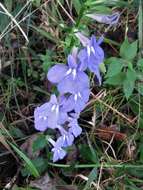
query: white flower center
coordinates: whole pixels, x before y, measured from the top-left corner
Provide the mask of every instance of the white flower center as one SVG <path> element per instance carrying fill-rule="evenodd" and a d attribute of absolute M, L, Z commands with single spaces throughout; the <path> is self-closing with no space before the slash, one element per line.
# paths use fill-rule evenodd
<path fill-rule="evenodd" d="M 75 79 L 76 75 L 76 69 L 73 69 L 72 71 L 73 79 Z"/>
<path fill-rule="evenodd" d="M 82 93 L 78 92 L 78 96 L 81 98 L 82 98 L 81 94 Z"/>
<path fill-rule="evenodd" d="M 46 120 L 48 118 L 45 116 L 39 116 L 39 120 L 40 119 Z"/>
<path fill-rule="evenodd" d="M 91 50 L 89 46 L 87 46 L 87 52 L 88 56 L 90 56 Z"/>
<path fill-rule="evenodd" d="M 74 96 L 74 100 L 77 101 L 78 95 L 79 94 L 75 94 Z"/>
<path fill-rule="evenodd" d="M 66 73 L 66 75 L 69 75 L 72 71 L 71 67 Z"/>
<path fill-rule="evenodd" d="M 91 53 L 92 51 L 94 55 L 95 53 L 95 51 L 92 45 L 91 47 Z"/>
<path fill-rule="evenodd" d="M 59 113 L 59 105 L 54 104 L 51 109 L 52 112 L 56 111 L 55 112 L 57 116 Z"/>
<path fill-rule="evenodd" d="M 51 109 L 51 111 L 55 111 L 56 107 L 56 105 L 54 104 Z"/>
<path fill-rule="evenodd" d="M 95 51 L 93 46 L 87 46 L 87 50 L 88 58 L 91 54 L 91 51 L 94 55 L 95 53 Z"/>
<path fill-rule="evenodd" d="M 75 79 L 76 75 L 76 69 L 74 69 L 70 68 L 66 73 L 65 77 L 66 76 L 70 74 L 74 75 L 73 76 L 73 79 Z"/>

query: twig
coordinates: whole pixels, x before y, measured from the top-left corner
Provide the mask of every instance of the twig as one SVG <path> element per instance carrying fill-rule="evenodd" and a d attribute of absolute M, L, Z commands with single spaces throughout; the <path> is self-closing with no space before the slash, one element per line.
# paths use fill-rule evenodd
<path fill-rule="evenodd" d="M 73 23 L 76 24 L 76 23 L 69 13 L 68 13 L 59 0 L 57 0 L 58 3 L 63 10 Z"/>
<path fill-rule="evenodd" d="M 95 101 L 97 101 L 101 103 L 105 106 L 107 107 L 115 113 L 119 115 L 121 117 L 127 121 L 131 124 L 133 124 L 135 120 L 135 118 L 133 119 L 132 120 L 127 117 L 116 109 L 106 103 L 100 99 L 101 98 L 96 96 L 91 92 L 92 95 Z"/>
<path fill-rule="evenodd" d="M 33 0 L 31 0 L 27 1 L 27 2 L 15 16 L 14 19 L 16 19 L 21 13 L 25 8 L 26 6 L 27 8 L 28 4 Z M 2 32 L 0 36 L 0 39 L 2 39 L 2 37 L 6 31 L 9 27 L 9 25 L 10 27 L 13 21 L 10 21 L 10 22 L 5 28 Z M 6 14 L 6 13 L 5 12 L 5 14 Z"/>
<path fill-rule="evenodd" d="M 12 15 L 12 13 L 11 15 L 5 7 L 4 7 L 2 3 L 0 3 L 0 6 L 7 15 L 7 17 L 8 15 L 11 19 L 19 29 L 23 35 L 27 42 L 29 42 L 29 41 L 25 33 L 18 23 Z M 0 39 L 1 41 L 1 37 Z"/>

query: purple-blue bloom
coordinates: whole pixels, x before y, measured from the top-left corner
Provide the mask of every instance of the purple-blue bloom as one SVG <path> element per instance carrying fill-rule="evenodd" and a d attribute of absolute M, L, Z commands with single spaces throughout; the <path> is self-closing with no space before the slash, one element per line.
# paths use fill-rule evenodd
<path fill-rule="evenodd" d="M 116 12 L 110 15 L 98 14 L 87 14 L 85 15 L 101 23 L 112 25 L 114 25 L 118 23 L 120 15 L 119 12 Z"/>
<path fill-rule="evenodd" d="M 103 39 L 103 37 L 102 37 L 97 41 L 95 36 L 93 34 L 89 41 L 87 40 L 85 36 L 84 37 L 83 39 L 82 35 L 84 35 L 78 32 L 76 35 L 78 37 L 82 44 L 86 45 L 86 47 L 80 50 L 79 54 L 78 55 L 79 60 L 80 58 L 81 64 L 82 65 L 88 64 L 87 65 L 87 66 L 91 72 L 94 72 L 98 80 L 100 85 L 101 85 L 101 81 L 100 68 L 100 64 L 103 63 L 104 57 L 104 52 L 100 45 L 102 43 Z"/>
<path fill-rule="evenodd" d="M 97 42 L 95 36 L 93 36 L 89 39 L 81 33 L 77 31 L 76 35 L 80 40 L 84 47 L 79 53 L 78 48 L 74 48 L 72 52 L 68 57 L 67 65 L 61 64 L 57 64 L 49 69 L 47 76 L 48 80 L 57 86 L 59 93 L 58 100 L 55 94 L 51 95 L 50 101 L 36 108 L 34 112 L 34 116 L 35 128 L 40 131 L 44 131 L 48 128 L 55 129 L 59 130 L 60 135 L 56 142 L 50 138 L 49 141 L 53 146 L 52 150 L 53 154 L 53 162 L 57 161 L 64 158 L 66 154 L 66 150 L 62 149 L 72 145 L 74 141 L 74 138 L 78 137 L 81 134 L 82 130 L 78 123 L 78 119 L 81 111 L 85 108 L 87 102 L 88 102 L 90 94 L 90 88 L 88 75 L 85 72 L 87 68 L 91 71 L 94 72 L 101 85 L 100 67 L 99 69 L 99 65 L 103 62 L 104 56 L 104 52 L 100 46 L 104 38 L 100 38 Z"/>
<path fill-rule="evenodd" d="M 53 83 L 57 84 L 58 92 L 59 90 L 60 94 L 69 93 L 74 93 L 76 89 L 77 90 L 81 91 L 85 88 L 89 88 L 89 80 L 87 75 L 83 72 L 85 69 L 85 67 L 80 64 L 77 64 L 76 59 L 73 55 L 69 55 L 68 58 L 68 65 L 58 64 L 54 66 L 48 71 L 48 75 L 47 76 L 49 81 Z"/>
<path fill-rule="evenodd" d="M 62 106 L 62 110 L 65 112 L 76 111 L 74 112 L 79 113 L 85 108 L 87 101 L 88 103 L 90 92 L 91 91 L 87 88 L 83 89 L 81 92 L 79 91 L 76 92 L 76 91 L 72 94 L 64 96 L 66 95 L 63 95 L 60 100 L 61 106 Z"/>
<path fill-rule="evenodd" d="M 69 128 L 69 132 L 71 133 L 76 137 L 77 137 L 81 134 L 82 130 L 82 129 L 79 125 L 77 119 L 72 119 L 70 123 L 67 125 L 71 128 Z"/>
<path fill-rule="evenodd" d="M 40 131 L 44 131 L 48 128 L 52 128 L 53 129 L 57 128 L 57 125 L 60 124 L 64 124 L 67 119 L 67 113 L 62 111 L 55 95 L 51 95 L 50 101 L 44 104 L 39 107 L 37 107 L 34 111 L 34 118 L 35 128 Z"/>
<path fill-rule="evenodd" d="M 51 139 L 48 141 L 52 143 L 51 144 L 55 147 L 52 148 L 53 156 L 53 162 L 55 162 L 59 160 L 64 158 L 66 155 L 66 151 L 62 148 L 63 146 L 63 140 L 60 138 L 58 138 L 56 142 Z"/>
<path fill-rule="evenodd" d="M 59 137 L 60 141 L 61 139 L 62 145 L 63 147 L 67 147 L 72 145 L 74 140 L 74 136 L 68 131 L 65 130 L 62 126 L 58 126 L 58 128 L 62 136 Z"/>

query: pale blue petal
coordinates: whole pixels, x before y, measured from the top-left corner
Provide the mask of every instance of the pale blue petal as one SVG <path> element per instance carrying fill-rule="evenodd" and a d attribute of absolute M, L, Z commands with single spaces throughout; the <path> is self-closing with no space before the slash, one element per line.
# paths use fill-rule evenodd
<path fill-rule="evenodd" d="M 73 76 L 74 75 L 70 74 L 68 75 L 64 78 L 65 79 L 60 82 L 59 83 L 57 87 L 59 92 L 61 93 L 59 94 L 69 93 L 67 92 L 72 93 L 74 92 L 75 80 L 74 81 Z"/>
<path fill-rule="evenodd" d="M 82 72 L 78 72 L 77 75 L 76 81 L 77 89 L 74 90 L 81 91 L 86 88 L 89 88 L 89 82 L 90 82 L 87 74 L 81 71 Z"/>
<path fill-rule="evenodd" d="M 57 98 L 55 94 L 52 94 L 50 98 L 50 103 L 53 104 L 57 104 L 58 102 L 57 103 Z"/>
<path fill-rule="evenodd" d="M 53 153 L 53 162 L 55 162 L 62 159 L 66 156 L 66 151 L 61 148 L 55 149 L 57 148 L 54 148 L 52 149 Z"/>
<path fill-rule="evenodd" d="M 75 102 L 71 95 L 69 97 L 65 97 L 65 98 L 62 102 L 61 107 L 62 105 L 62 110 L 65 112 L 69 112 L 73 110 L 75 105 Z"/>
<path fill-rule="evenodd" d="M 48 121 L 48 116 L 50 108 L 50 104 L 48 103 L 46 103 L 44 104 L 39 107 L 35 108 L 34 113 L 34 120 L 35 128 L 40 131 L 44 131 L 48 128 L 47 119 Z"/>
<path fill-rule="evenodd" d="M 62 110 L 64 109 L 60 109 L 59 115 L 58 122 L 59 125 L 63 125 L 68 119 L 68 116 L 66 112 L 64 111 Z"/>
<path fill-rule="evenodd" d="M 74 137 L 71 133 L 67 132 L 68 133 L 62 136 L 64 142 L 63 147 L 67 147 L 72 145 L 74 140 Z"/>
<path fill-rule="evenodd" d="M 68 55 L 68 64 L 69 68 L 73 69 L 77 67 L 77 64 L 75 59 L 72 55 Z"/>
<path fill-rule="evenodd" d="M 78 137 L 82 132 L 82 128 L 78 125 L 77 120 L 73 120 L 70 124 L 69 122 L 69 128 L 70 126 L 69 131 L 70 132 L 76 137 Z"/>
<path fill-rule="evenodd" d="M 86 48 L 85 48 L 81 50 L 80 51 L 78 55 L 78 58 L 80 61 L 78 68 L 79 71 L 85 71 L 87 68 L 88 60 Z"/>
<path fill-rule="evenodd" d="M 47 77 L 50 82 L 54 83 L 58 83 L 63 79 L 66 74 L 66 73 L 68 70 L 68 66 L 67 66 L 63 64 L 58 64 L 56 65 L 51 68 L 50 69 L 48 72 Z"/>

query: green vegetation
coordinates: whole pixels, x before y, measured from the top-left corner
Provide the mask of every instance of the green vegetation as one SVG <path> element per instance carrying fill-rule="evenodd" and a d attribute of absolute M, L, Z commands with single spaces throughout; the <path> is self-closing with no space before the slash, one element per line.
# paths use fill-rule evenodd
<path fill-rule="evenodd" d="M 141 0 L 41 0 L 3 0 L 0 4 L 0 189 L 25 190 L 44 189 L 45 183 L 48 190 L 55 189 L 55 190 L 66 189 L 90 190 L 94 189 L 101 190 L 139 190 L 143 188 L 143 4 Z M 52 162 L 51 157 L 50 145 L 48 141 L 49 136 L 53 136 L 56 134 L 51 129 L 43 133 L 35 131 L 33 113 L 35 108 L 48 100 L 52 91 L 58 93 L 53 85 L 48 81 L 46 76 L 49 68 L 57 63 L 66 63 L 66 58 L 74 46 L 81 47 L 80 43 L 75 34 L 76 30 L 82 32 L 87 36 L 94 34 L 99 38 L 103 33 L 105 37 L 102 44 L 105 54 L 105 58 L 104 62 L 100 67 L 103 81 L 101 86 L 97 85 L 92 74 L 89 73 L 91 85 L 91 96 L 86 108 L 81 112 L 79 123 L 83 130 L 82 134 L 76 140 L 74 145 L 69 148 L 67 157 L 60 161 L 55 163 Z M 120 12 L 120 17 L 118 22 L 115 26 L 111 26 L 97 22 L 86 15 L 91 13 L 104 14 L 111 14 L 116 11 Z"/>

